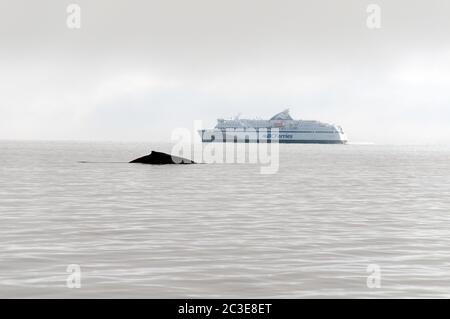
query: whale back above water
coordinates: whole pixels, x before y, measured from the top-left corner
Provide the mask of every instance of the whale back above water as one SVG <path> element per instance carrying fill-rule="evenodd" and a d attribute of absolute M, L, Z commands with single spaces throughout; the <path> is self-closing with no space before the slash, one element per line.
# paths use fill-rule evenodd
<path fill-rule="evenodd" d="M 196 164 L 194 161 L 184 158 L 165 153 L 161 152 L 153 151 L 150 154 L 136 159 L 130 162 L 131 163 L 151 164 L 155 165 L 174 164 Z"/>

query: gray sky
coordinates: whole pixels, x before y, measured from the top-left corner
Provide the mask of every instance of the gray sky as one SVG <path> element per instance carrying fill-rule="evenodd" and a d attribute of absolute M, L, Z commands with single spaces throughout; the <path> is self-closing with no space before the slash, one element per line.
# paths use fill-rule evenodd
<path fill-rule="evenodd" d="M 178 127 L 192 128 L 193 120 L 202 120 L 205 127 L 213 127 L 217 117 L 231 117 L 241 112 L 246 117 L 269 117 L 289 106 L 294 118 L 321 120 L 342 125 L 351 140 L 357 142 L 394 143 L 449 143 L 450 136 L 450 0 L 411 1 L 313 0 L 306 1 L 296 0 L 170 0 L 158 1 L 118 0 L 114 1 L 94 0 L 65 1 L 61 0 L 0 0 L 0 139 L 52 139 L 169 141 L 172 130 Z M 369 29 L 366 25 L 367 7 L 371 2 L 381 6 L 381 29 Z M 68 29 L 66 7 L 73 2 L 81 6 L 81 29 Z"/>

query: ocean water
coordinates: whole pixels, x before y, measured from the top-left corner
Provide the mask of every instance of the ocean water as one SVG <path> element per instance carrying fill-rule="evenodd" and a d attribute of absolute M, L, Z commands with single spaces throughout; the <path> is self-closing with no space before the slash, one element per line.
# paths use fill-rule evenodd
<path fill-rule="evenodd" d="M 156 298 L 216 297 L 257 298 L 285 298 L 450 297 L 450 147 L 432 146 L 334 145 L 280 145 L 279 171 L 275 174 L 262 175 L 258 164 L 219 164 L 155 166 L 121 163 L 149 153 L 150 149 L 171 151 L 171 144 L 134 143 L 22 142 L 2 141 L 0 148 L 0 297 L 79 298 L 119 297 Z M 81 272 L 78 288 L 70 288 L 74 283 L 68 265 L 79 265 Z"/>

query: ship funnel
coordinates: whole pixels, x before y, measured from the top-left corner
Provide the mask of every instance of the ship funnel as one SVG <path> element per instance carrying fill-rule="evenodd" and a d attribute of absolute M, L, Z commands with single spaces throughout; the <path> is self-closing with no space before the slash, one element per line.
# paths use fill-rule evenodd
<path fill-rule="evenodd" d="M 289 113 L 289 109 L 285 109 L 285 110 L 273 116 L 270 120 L 293 120 Z"/>

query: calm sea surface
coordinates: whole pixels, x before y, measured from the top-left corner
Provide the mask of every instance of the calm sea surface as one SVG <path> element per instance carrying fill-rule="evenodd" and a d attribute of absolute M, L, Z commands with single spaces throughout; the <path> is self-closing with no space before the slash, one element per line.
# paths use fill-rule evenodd
<path fill-rule="evenodd" d="M 9 142 L 0 142 L 0 297 L 70 297 L 143 297 L 156 298 L 189 297 L 291 297 L 450 297 L 450 147 L 355 145 L 280 145 L 279 171 L 275 174 L 262 175 L 258 164 L 219 164 L 154 166 L 121 163 L 149 153 L 150 149 L 170 151 L 172 146 L 142 143 Z M 72 264 L 80 265 L 81 288 L 67 288 L 67 267 Z M 368 288 L 368 275 L 370 284 L 380 278 L 381 288 Z M 369 265 L 379 267 L 380 272 L 366 272 Z M 99 163 L 79 163 L 79 161 L 103 162 Z"/>

